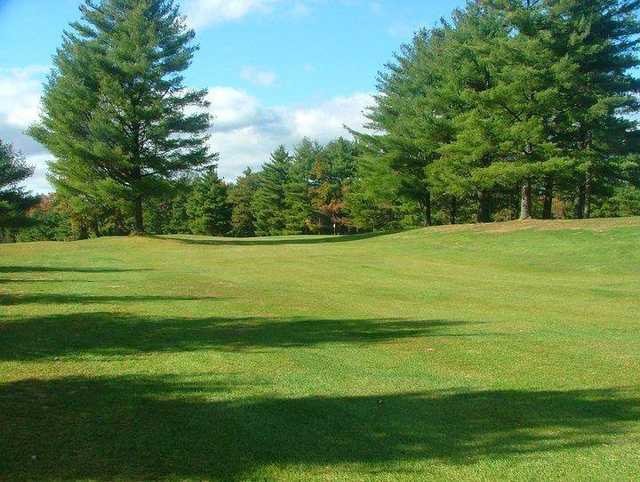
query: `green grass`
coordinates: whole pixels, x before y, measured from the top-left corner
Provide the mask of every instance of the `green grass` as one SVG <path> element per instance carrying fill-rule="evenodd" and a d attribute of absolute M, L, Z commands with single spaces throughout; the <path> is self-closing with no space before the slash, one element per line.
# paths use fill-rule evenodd
<path fill-rule="evenodd" d="M 112 238 L 70 243 L 0 245 L 0 480 L 35 480 L 359 480 L 628 480 L 637 477 L 640 464 L 640 218 L 623 220 L 518 223 L 420 230 L 385 236 L 342 238 L 283 238 L 239 241 L 200 237 Z"/>

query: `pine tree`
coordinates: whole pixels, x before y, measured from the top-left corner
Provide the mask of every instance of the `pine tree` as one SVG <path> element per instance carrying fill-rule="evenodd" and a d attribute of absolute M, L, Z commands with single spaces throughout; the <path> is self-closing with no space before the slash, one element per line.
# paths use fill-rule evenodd
<path fill-rule="evenodd" d="M 617 160 L 636 149 L 638 133 L 637 122 L 632 116 L 640 107 L 637 95 L 640 90 L 640 81 L 634 74 L 640 62 L 637 52 L 640 30 L 639 16 L 640 0 L 548 0 L 550 16 L 550 28 L 552 47 L 556 53 L 566 59 L 561 87 L 566 100 L 566 107 L 557 121 L 557 139 L 573 163 L 573 182 L 577 184 L 575 210 L 576 217 L 590 217 L 592 194 L 607 184 L 620 182 Z"/>
<path fill-rule="evenodd" d="M 82 20 L 71 24 L 71 32 L 65 33 L 63 46 L 57 51 L 52 72 L 42 99 L 43 111 L 40 124 L 31 128 L 31 134 L 55 156 L 51 171 L 54 186 L 71 185 L 84 192 L 103 187 L 131 204 L 135 231 L 144 233 L 143 204 L 145 197 L 163 189 L 163 183 L 182 173 L 210 163 L 214 159 L 207 147 L 209 123 L 205 90 L 189 90 L 184 87 L 181 72 L 187 69 L 197 48 L 192 43 L 195 33 L 187 28 L 173 0 L 86 0 L 81 7 Z"/>
<path fill-rule="evenodd" d="M 232 207 L 228 201 L 228 187 L 218 176 L 215 168 L 211 168 L 204 174 L 195 181 L 192 191 L 187 202 L 187 213 L 189 217 L 191 230 L 194 234 L 203 234 L 223 236 L 229 233 L 231 222 L 231 213 Z"/>
<path fill-rule="evenodd" d="M 66 241 L 75 239 L 71 230 L 71 223 L 67 213 L 60 205 L 55 194 L 41 196 L 41 197 L 36 205 L 29 210 L 28 215 L 30 222 L 16 231 L 16 240 L 20 242 L 43 241 Z"/>
<path fill-rule="evenodd" d="M 632 116 L 638 109 L 638 82 L 632 74 L 638 64 L 637 51 L 639 27 L 637 14 L 640 2 L 633 0 L 597 0 L 586 3 L 580 0 L 477 0 L 454 12 L 451 21 L 415 36 L 412 43 L 405 46 L 381 75 L 375 107 L 368 114 L 375 134 L 354 133 L 367 151 L 360 165 L 370 167 L 372 175 L 360 170 L 356 189 L 365 189 L 367 196 L 350 195 L 352 208 L 384 190 L 372 188 L 375 181 L 392 186 L 399 182 L 398 195 L 422 203 L 427 221 L 432 205 L 448 211 L 451 222 L 456 220 L 460 212 L 469 212 L 467 204 L 477 202 L 477 221 L 490 221 L 492 209 L 507 206 L 523 218 L 540 214 L 551 218 L 553 198 L 571 182 L 580 182 L 576 212 L 580 217 L 589 215 L 590 198 L 611 195 L 615 186 L 626 183 L 620 168 L 620 157 L 637 150 L 639 132 Z M 380 168 L 372 169 L 371 161 L 377 159 Z M 511 202 L 517 190 L 518 207 Z M 386 165 L 391 172 L 382 177 Z M 542 197 L 542 207 L 535 201 Z M 381 196 L 379 206 L 386 205 Z"/>
<path fill-rule="evenodd" d="M 391 170 L 390 174 L 399 180 L 398 194 L 405 199 L 419 204 L 422 213 L 422 225 L 432 225 L 432 194 L 426 168 L 440 156 L 438 150 L 451 136 L 451 118 L 456 112 L 456 106 L 451 104 L 459 99 L 444 98 L 438 93 L 443 83 L 442 75 L 458 67 L 451 65 L 442 66 L 446 28 L 440 27 L 429 30 L 422 30 L 415 35 L 411 43 L 402 46 L 394 61 L 386 65 L 384 71 L 379 74 L 378 91 L 374 105 L 367 114 L 369 121 L 368 127 L 376 134 L 354 133 L 369 158 L 378 158 L 382 166 L 388 166 Z"/>
<path fill-rule="evenodd" d="M 311 173 L 312 185 L 310 201 L 318 220 L 319 229 L 326 233 L 347 232 L 351 224 L 347 216 L 346 203 L 345 199 L 350 189 L 356 174 L 356 159 L 360 153 L 357 144 L 342 138 L 338 138 L 325 146 L 313 167 Z"/>
<path fill-rule="evenodd" d="M 357 171 L 350 190 L 346 195 L 346 209 L 349 214 L 349 219 L 357 228 L 365 231 L 392 230 L 398 229 L 404 224 L 403 219 L 406 214 L 420 211 L 417 203 L 409 201 L 403 201 L 399 177 L 393 173 L 391 167 L 385 164 L 385 158 L 381 159 L 373 154 L 362 154 L 357 159 Z M 407 209 L 407 204 L 413 204 L 415 209 Z"/>
<path fill-rule="evenodd" d="M 190 181 L 186 185 L 184 189 L 180 189 L 172 200 L 169 218 L 168 226 L 167 228 L 169 233 L 178 234 L 186 234 L 191 233 L 190 219 L 188 212 L 189 195 L 193 185 Z"/>
<path fill-rule="evenodd" d="M 23 156 L 16 152 L 10 144 L 3 143 L 0 139 L 0 231 L 1 236 L 7 228 L 15 228 L 26 223 L 27 219 L 25 216 L 26 210 L 38 203 L 38 198 L 31 196 L 20 184 L 33 174 L 33 169 L 25 163 Z"/>
<path fill-rule="evenodd" d="M 307 234 L 318 230 L 317 223 L 313 223 L 310 193 L 311 173 L 322 153 L 322 147 L 316 142 L 305 138 L 295 147 L 286 186 L 285 203 L 286 230 L 287 234 Z"/>
<path fill-rule="evenodd" d="M 285 203 L 286 193 L 286 187 L 288 183 L 292 160 L 290 155 L 284 146 L 281 146 L 271 154 L 271 160 L 263 166 L 263 169 L 259 176 L 258 185 L 252 204 L 252 209 L 255 219 L 255 231 L 258 236 L 286 234 L 286 221 L 285 217 L 286 207 Z"/>
<path fill-rule="evenodd" d="M 248 167 L 230 188 L 229 193 L 229 201 L 232 206 L 231 229 L 233 236 L 240 237 L 250 237 L 255 236 L 255 220 L 252 208 L 252 203 L 257 189 L 258 181 L 258 176 Z"/>
<path fill-rule="evenodd" d="M 454 33 L 452 47 L 471 60 L 474 74 L 462 79 L 462 97 L 466 99 L 464 110 L 455 120 L 456 139 L 440 149 L 448 163 L 453 166 L 461 160 L 467 167 L 463 170 L 481 190 L 509 189 L 519 186 L 521 192 L 520 217 L 525 220 L 533 215 L 532 195 L 537 182 L 558 168 L 559 151 L 556 145 L 550 141 L 552 120 L 556 117 L 557 107 L 561 101 L 553 68 L 558 60 L 547 46 L 545 36 L 540 34 L 544 26 L 544 12 L 541 2 L 522 3 L 510 1 L 507 7 L 469 8 L 459 29 Z M 466 32 L 471 34 L 472 41 L 467 37 Z"/>

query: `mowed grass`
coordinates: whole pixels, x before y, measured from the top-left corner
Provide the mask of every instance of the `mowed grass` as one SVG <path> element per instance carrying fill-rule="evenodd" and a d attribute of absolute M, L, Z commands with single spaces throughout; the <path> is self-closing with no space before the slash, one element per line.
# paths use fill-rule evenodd
<path fill-rule="evenodd" d="M 201 237 L 113 238 L 70 243 L 0 245 L 0 480 L 389 480 L 636 480 L 640 469 L 640 219 L 571 222 L 537 222 L 427 229 L 383 236 L 230 240 Z"/>

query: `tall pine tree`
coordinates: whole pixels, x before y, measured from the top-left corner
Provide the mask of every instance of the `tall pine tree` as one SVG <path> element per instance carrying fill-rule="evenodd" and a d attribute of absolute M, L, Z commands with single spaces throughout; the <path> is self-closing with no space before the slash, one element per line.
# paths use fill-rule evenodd
<path fill-rule="evenodd" d="M 161 189 L 163 184 L 181 173 L 210 164 L 214 159 L 207 147 L 209 123 L 205 90 L 189 90 L 184 87 L 182 73 L 187 69 L 197 48 L 192 44 L 195 33 L 187 28 L 173 0 L 86 0 L 81 7 L 82 20 L 73 24 L 55 58 L 54 66 L 42 99 L 43 111 L 40 123 L 31 129 L 32 136 L 46 146 L 56 159 L 51 166 L 53 185 L 71 185 L 82 191 L 104 188 L 109 189 L 111 195 L 123 197 L 130 203 L 136 232 L 144 232 L 143 205 L 145 197 Z"/>
<path fill-rule="evenodd" d="M 640 41 L 640 0 L 546 0 L 549 6 L 551 43 L 555 52 L 566 59 L 561 87 L 566 100 L 566 107 L 557 121 L 557 139 L 573 163 L 573 181 L 577 186 L 575 190 L 575 215 L 580 218 L 591 216 L 591 202 L 594 191 L 620 182 L 620 160 L 630 153 L 637 153 L 638 131 L 635 115 L 640 108 L 638 97 L 640 81 L 635 74 L 640 64 L 637 47 Z"/>

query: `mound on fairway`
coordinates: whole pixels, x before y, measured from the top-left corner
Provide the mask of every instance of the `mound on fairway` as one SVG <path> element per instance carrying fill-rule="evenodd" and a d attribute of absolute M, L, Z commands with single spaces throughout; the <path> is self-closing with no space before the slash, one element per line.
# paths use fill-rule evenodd
<path fill-rule="evenodd" d="M 36 480 L 376 480 L 633 479 L 640 468 L 640 218 L 621 220 L 519 223 L 426 229 L 385 236 L 235 240 L 198 237 L 110 238 L 71 243 L 0 245 L 0 480 Z"/>

